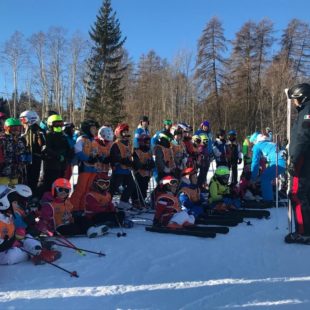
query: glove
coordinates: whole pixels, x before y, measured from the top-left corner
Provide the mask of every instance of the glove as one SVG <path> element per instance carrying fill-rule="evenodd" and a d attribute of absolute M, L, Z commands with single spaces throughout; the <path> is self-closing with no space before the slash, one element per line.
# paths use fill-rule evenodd
<path fill-rule="evenodd" d="M 94 164 L 98 162 L 98 157 L 94 157 L 90 156 L 87 162 L 87 163 L 92 164 Z"/>
<path fill-rule="evenodd" d="M 291 176 L 296 176 L 296 171 L 295 164 L 292 162 L 290 162 L 288 166 L 288 171 Z"/>
<path fill-rule="evenodd" d="M 238 158 L 238 162 L 237 160 L 238 165 L 242 163 L 242 158 Z"/>

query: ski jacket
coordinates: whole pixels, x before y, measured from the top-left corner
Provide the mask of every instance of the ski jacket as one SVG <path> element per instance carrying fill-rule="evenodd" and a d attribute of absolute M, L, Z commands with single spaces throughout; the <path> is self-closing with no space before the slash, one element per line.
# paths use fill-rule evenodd
<path fill-rule="evenodd" d="M 73 209 L 73 205 L 71 203 L 69 198 L 64 201 L 55 198 L 53 201 L 44 203 L 41 208 L 40 213 L 40 220 L 38 223 L 37 227 L 40 231 L 44 232 L 49 231 L 54 231 L 60 226 L 75 222 L 74 221 L 71 213 Z"/>
<path fill-rule="evenodd" d="M 7 177 L 11 179 L 22 179 L 23 174 L 23 170 L 26 164 L 30 162 L 29 153 L 26 146 L 26 142 L 24 138 L 20 136 L 16 141 L 11 134 L 5 134 L 0 137 L 0 177 Z"/>
<path fill-rule="evenodd" d="M 14 223 L 13 216 L 7 216 L 2 213 L 0 213 L 0 252 L 6 251 L 7 250 L 12 247 L 13 244 L 15 240 L 15 227 Z"/>
<path fill-rule="evenodd" d="M 248 138 L 245 138 L 243 142 L 242 148 L 242 152 L 245 164 L 251 164 L 252 158 L 252 153 L 251 146 L 250 142 Z"/>
<path fill-rule="evenodd" d="M 224 197 L 224 195 L 229 195 L 230 193 L 230 189 L 228 185 L 223 185 L 214 177 L 212 177 L 209 186 L 209 204 L 213 204 L 212 203 L 221 201 Z"/>
<path fill-rule="evenodd" d="M 93 173 L 100 172 L 100 158 L 102 157 L 102 153 L 101 152 L 100 147 L 96 140 L 92 137 L 91 138 L 86 135 L 83 135 L 78 138 L 76 143 L 74 147 L 75 153 L 76 156 L 80 163 L 80 171 L 83 172 L 89 172 Z"/>
<path fill-rule="evenodd" d="M 210 130 L 206 131 L 202 130 L 203 129 L 198 129 L 195 133 L 194 135 L 199 135 L 199 136 L 203 134 L 207 135 L 208 137 L 208 145 L 207 143 L 208 149 L 208 153 L 210 157 L 213 157 L 213 145 L 214 141 L 213 140 L 213 136 Z"/>
<path fill-rule="evenodd" d="M 131 150 L 130 151 L 130 146 L 128 141 L 116 140 L 113 144 L 110 151 L 111 163 L 113 171 L 113 173 L 118 174 L 125 174 L 127 175 L 131 173 L 132 163 L 133 165 Z"/>
<path fill-rule="evenodd" d="M 215 157 L 217 163 L 223 165 L 227 165 L 230 160 L 231 156 L 230 149 L 226 140 L 221 140 L 218 138 L 217 138 L 213 146 L 213 150 Z"/>
<path fill-rule="evenodd" d="M 157 198 L 155 202 L 155 209 L 154 224 L 157 225 L 163 226 L 167 226 L 170 220 L 174 214 L 181 211 L 179 204 L 178 197 L 174 195 L 171 193 L 160 193 L 157 197 Z"/>
<path fill-rule="evenodd" d="M 186 148 L 183 142 L 179 142 L 175 140 L 174 139 L 171 143 L 171 147 L 173 152 L 173 156 L 175 165 L 178 169 L 184 169 L 186 166 L 187 159 L 187 155 Z"/>
<path fill-rule="evenodd" d="M 298 169 L 297 174 L 305 175 L 305 176 L 309 177 L 310 169 L 310 101 L 307 101 L 301 108 L 297 108 L 298 114 L 297 118 L 292 128 L 289 148 L 289 152 L 291 163 L 295 165 Z"/>
<path fill-rule="evenodd" d="M 49 170 L 59 170 L 57 171 L 65 170 L 68 163 L 70 162 L 74 155 L 74 151 L 70 147 L 68 142 L 64 134 L 50 131 L 48 131 L 46 135 L 46 147 L 44 152 L 45 156 L 45 164 Z"/>
<path fill-rule="evenodd" d="M 206 203 L 206 201 L 203 195 L 202 195 L 198 186 L 193 184 L 187 184 L 183 182 L 180 185 L 180 189 L 178 195 L 179 200 L 180 204 L 186 208 L 189 212 L 194 214 L 196 218 L 196 216 L 203 213 L 203 207 Z"/>
<path fill-rule="evenodd" d="M 111 162 L 110 153 L 111 148 L 113 144 L 112 142 L 107 142 L 109 143 L 104 144 L 104 142 L 98 138 L 95 138 L 95 139 L 99 146 L 99 153 L 101 154 L 102 158 L 102 159 L 100 162 L 99 170 L 104 173 L 108 174 L 111 167 L 110 162 Z"/>
<path fill-rule="evenodd" d="M 252 150 L 253 154 L 252 156 L 251 173 L 251 181 L 255 181 L 258 176 L 259 172 L 260 165 L 260 161 L 262 157 L 265 158 L 268 166 L 272 166 L 277 164 L 285 169 L 286 165 L 286 163 L 280 152 L 278 152 L 278 164 L 277 161 L 277 148 L 276 144 L 268 141 L 262 141 L 255 144 Z"/>
<path fill-rule="evenodd" d="M 26 145 L 32 156 L 33 157 L 41 158 L 42 153 L 42 149 L 46 143 L 45 139 L 45 135 L 39 126 L 40 125 L 34 124 L 30 126 L 29 126 L 25 132 L 22 136 L 25 140 L 26 141 Z"/>
<path fill-rule="evenodd" d="M 160 145 L 156 145 L 154 149 L 155 163 L 156 169 L 157 167 L 158 174 L 163 174 L 172 172 L 175 168 L 176 167 L 175 165 L 172 148 L 167 148 Z"/>
<path fill-rule="evenodd" d="M 105 191 L 101 193 L 100 193 L 96 191 L 92 190 L 86 194 L 85 199 L 85 214 L 87 217 L 91 217 L 96 214 L 104 212 L 115 212 L 115 207 L 113 203 L 112 202 L 112 197 L 110 193 L 111 192 Z"/>
<path fill-rule="evenodd" d="M 228 139 L 227 144 L 227 148 L 229 148 L 230 157 L 228 161 L 232 164 L 236 164 L 238 161 L 238 160 L 242 159 L 242 155 L 241 148 L 240 144 L 236 141 L 229 141 Z"/>
<path fill-rule="evenodd" d="M 152 169 L 156 166 L 152 158 L 152 156 L 151 151 L 147 151 L 145 152 L 140 149 L 136 149 L 133 154 L 133 156 L 135 172 L 139 174 L 143 177 L 150 177 L 152 173 Z"/>
<path fill-rule="evenodd" d="M 139 148 L 139 144 L 138 141 L 139 137 L 143 134 L 150 135 L 150 133 L 148 129 L 149 128 L 145 128 L 140 125 L 136 128 L 136 129 L 134 133 L 133 145 L 134 149 L 135 149 Z"/>

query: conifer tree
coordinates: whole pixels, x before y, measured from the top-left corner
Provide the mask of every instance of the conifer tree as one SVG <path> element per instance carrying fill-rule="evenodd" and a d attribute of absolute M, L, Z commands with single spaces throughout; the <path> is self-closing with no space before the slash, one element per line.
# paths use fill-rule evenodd
<path fill-rule="evenodd" d="M 96 119 L 102 124 L 108 124 L 115 125 L 121 121 L 124 117 L 122 108 L 123 102 L 123 95 L 122 80 L 124 72 L 126 68 L 122 61 L 124 53 L 123 45 L 126 39 L 122 37 L 119 20 L 116 18 L 116 14 L 112 9 L 110 0 L 104 0 L 103 4 L 99 11 L 96 21 L 89 34 L 93 44 L 90 58 L 88 59 L 87 92 L 86 117 Z"/>

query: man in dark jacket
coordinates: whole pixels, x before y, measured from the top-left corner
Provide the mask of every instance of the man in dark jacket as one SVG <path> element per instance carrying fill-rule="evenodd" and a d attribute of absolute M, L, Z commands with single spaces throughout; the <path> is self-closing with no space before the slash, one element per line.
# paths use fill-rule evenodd
<path fill-rule="evenodd" d="M 295 232 L 286 236 L 285 241 L 289 243 L 293 242 L 302 243 L 310 243 L 310 159 L 310 84 L 305 83 L 294 86 L 288 90 L 288 97 L 296 107 L 298 112 L 298 116 L 292 129 L 289 148 L 290 164 L 288 169 L 291 176 L 292 177 L 291 200 L 294 211 L 295 221 Z"/>

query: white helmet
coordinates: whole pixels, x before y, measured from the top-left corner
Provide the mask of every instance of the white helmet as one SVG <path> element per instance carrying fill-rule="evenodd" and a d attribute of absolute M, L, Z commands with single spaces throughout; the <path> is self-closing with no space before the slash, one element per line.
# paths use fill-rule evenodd
<path fill-rule="evenodd" d="M 15 192 L 20 196 L 26 198 L 30 197 L 32 194 L 32 192 L 30 188 L 26 185 L 19 184 L 11 187 L 6 185 L 0 185 L 0 210 L 6 210 L 10 207 L 10 203 L 8 197 L 8 195 L 14 192 Z"/>
<path fill-rule="evenodd" d="M 19 117 L 21 121 L 23 124 L 27 124 L 32 125 L 36 123 L 39 123 L 40 119 L 38 114 L 34 111 L 31 111 L 27 110 L 23 112 L 22 112 Z"/>
<path fill-rule="evenodd" d="M 114 134 L 112 128 L 107 126 L 103 126 L 99 129 L 98 134 L 98 136 L 100 140 L 104 140 L 112 142 L 114 138 Z"/>

